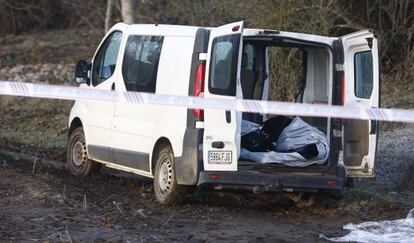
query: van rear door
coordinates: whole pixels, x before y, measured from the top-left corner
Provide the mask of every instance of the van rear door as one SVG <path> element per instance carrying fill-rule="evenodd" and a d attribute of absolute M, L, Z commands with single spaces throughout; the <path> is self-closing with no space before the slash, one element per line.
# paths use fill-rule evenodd
<path fill-rule="evenodd" d="M 344 52 L 344 71 L 345 77 L 343 85 L 344 106 L 354 106 L 370 108 L 379 108 L 379 63 L 378 42 L 373 32 L 369 30 L 364 30 L 347 35 L 342 37 Z M 344 123 L 343 134 L 344 163 L 347 169 L 348 176 L 353 177 L 370 177 L 374 176 L 374 169 L 376 154 L 378 129 L 378 125 L 377 121 L 349 120 Z"/>
<path fill-rule="evenodd" d="M 204 96 L 208 98 L 215 98 L 223 99 L 223 103 L 230 99 L 241 98 L 240 73 L 242 44 L 243 22 L 237 22 L 215 28 L 211 30 L 208 48 L 206 69 L 205 92 Z M 204 109 L 204 116 L 203 158 L 204 164 L 204 169 L 208 171 L 236 171 L 240 147 L 240 135 L 241 113 L 239 112 L 214 109 Z"/>

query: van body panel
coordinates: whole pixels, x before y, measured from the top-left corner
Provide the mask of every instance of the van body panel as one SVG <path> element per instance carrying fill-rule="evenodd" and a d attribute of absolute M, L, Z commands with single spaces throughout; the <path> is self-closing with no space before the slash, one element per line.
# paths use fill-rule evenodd
<path fill-rule="evenodd" d="M 129 160 L 134 160 L 135 164 L 139 164 L 140 157 L 128 156 L 125 154 L 133 151 L 148 155 L 146 159 L 147 166 L 145 171 L 152 173 L 151 159 L 154 147 L 159 138 L 167 138 L 173 148 L 174 156 L 179 157 L 182 155 L 182 144 L 186 127 L 186 121 L 187 109 L 182 107 L 167 107 L 158 105 L 128 104 L 117 103 L 115 106 L 114 117 L 114 126 L 112 135 L 114 143 L 114 159 L 115 163 L 134 163 Z M 158 26 L 151 26 L 143 30 L 136 28 L 132 28 L 127 31 L 128 38 L 131 36 L 158 36 L 163 37 L 163 39 L 156 77 L 156 94 L 166 94 L 183 96 L 188 94 L 188 73 L 190 72 L 192 51 L 194 44 L 194 36 L 178 36 L 166 36 Z M 120 82 L 117 90 L 122 91 L 127 91 L 122 74 L 119 78 Z M 124 52 L 126 50 L 124 42 Z M 191 33 L 195 34 L 195 30 Z"/>
<path fill-rule="evenodd" d="M 342 37 L 344 52 L 344 72 L 345 76 L 344 91 L 344 106 L 354 106 L 368 108 L 379 108 L 379 63 L 378 42 L 373 32 L 369 30 L 363 30 Z M 344 163 L 350 177 L 370 177 L 374 176 L 374 168 L 376 155 L 378 130 L 377 121 L 349 120 L 344 123 L 343 132 L 343 143 Z"/>
<path fill-rule="evenodd" d="M 199 172 L 203 170 L 203 148 L 202 150 L 203 134 L 204 130 L 195 128 L 187 128 L 185 132 L 183 143 L 183 152 L 181 157 L 176 157 L 176 162 L 175 166 L 177 183 L 181 185 L 196 185 L 199 180 Z"/>
<path fill-rule="evenodd" d="M 199 179 L 199 173 L 203 168 L 203 137 L 204 129 L 197 127 L 196 124 L 204 124 L 203 117 L 196 117 L 193 112 L 193 109 L 187 109 L 187 117 L 186 128 L 183 141 L 182 142 L 182 157 L 176 157 L 176 161 L 175 166 L 177 183 L 181 185 L 196 185 Z M 206 61 L 204 60 L 200 60 L 200 53 L 207 53 L 210 30 L 204 28 L 199 28 L 196 32 L 192 57 L 191 69 L 188 84 L 188 96 L 195 96 L 195 90 L 196 74 L 196 69 L 201 65 L 205 65 Z"/>
<path fill-rule="evenodd" d="M 241 96 L 240 73 L 243 25 L 243 22 L 236 22 L 219 27 L 211 30 L 208 49 L 205 82 L 205 90 L 204 97 L 209 98 L 230 99 L 236 99 L 237 95 Z M 215 109 L 204 109 L 204 116 L 203 160 L 205 170 L 225 171 L 236 171 L 240 148 L 240 132 L 241 112 L 219 110 Z M 227 82 L 227 86 L 222 85 Z M 231 70 L 227 68 L 231 66 Z"/>

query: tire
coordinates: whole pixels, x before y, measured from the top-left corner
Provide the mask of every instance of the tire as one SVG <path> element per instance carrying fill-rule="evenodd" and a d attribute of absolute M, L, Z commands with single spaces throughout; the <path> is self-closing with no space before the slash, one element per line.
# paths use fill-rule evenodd
<path fill-rule="evenodd" d="M 167 145 L 163 145 L 159 151 L 155 160 L 154 190 L 157 201 L 164 205 L 171 205 L 181 203 L 185 197 L 186 192 L 184 187 L 177 184 L 175 168 L 175 161 L 173 152 L 171 147 Z"/>
<path fill-rule="evenodd" d="M 66 161 L 69 172 L 73 175 L 79 177 L 86 177 L 90 175 L 92 171 L 98 168 L 100 164 L 98 164 L 88 159 L 86 146 L 84 134 L 82 127 L 78 127 L 70 134 L 68 142 Z"/>

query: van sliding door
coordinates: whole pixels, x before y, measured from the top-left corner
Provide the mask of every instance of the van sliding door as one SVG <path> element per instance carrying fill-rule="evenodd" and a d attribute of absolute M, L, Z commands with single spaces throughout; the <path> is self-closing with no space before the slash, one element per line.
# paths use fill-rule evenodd
<path fill-rule="evenodd" d="M 240 74 L 241 58 L 243 22 L 236 22 L 213 29 L 210 34 L 207 59 L 205 87 L 205 97 L 223 99 L 223 103 L 230 99 L 242 98 L 241 95 Z M 208 171 L 236 171 L 240 147 L 240 135 L 241 113 L 239 112 L 214 109 L 204 109 L 204 122 L 203 153 L 204 169 Z"/>
<path fill-rule="evenodd" d="M 371 31 L 366 30 L 350 34 L 342 37 L 344 52 L 344 70 L 345 74 L 344 91 L 344 106 L 354 106 L 368 108 L 379 108 L 379 71 L 378 48 L 377 40 Z M 349 120 L 344 123 L 343 145 L 344 151 L 344 163 L 347 169 L 348 176 L 353 177 L 370 177 L 374 175 L 374 170 L 377 142 L 378 127 L 376 121 L 356 120 Z"/>

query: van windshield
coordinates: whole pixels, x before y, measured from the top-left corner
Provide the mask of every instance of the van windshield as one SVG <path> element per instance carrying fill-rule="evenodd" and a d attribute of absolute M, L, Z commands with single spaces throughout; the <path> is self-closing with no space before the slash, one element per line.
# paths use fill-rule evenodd
<path fill-rule="evenodd" d="M 239 50 L 240 38 L 240 34 L 234 34 L 236 35 L 231 35 L 219 37 L 214 40 L 212 46 L 212 51 L 210 65 L 210 70 L 209 89 L 210 93 L 215 94 L 231 96 L 235 96 L 236 92 L 236 85 L 237 71 Z"/>

